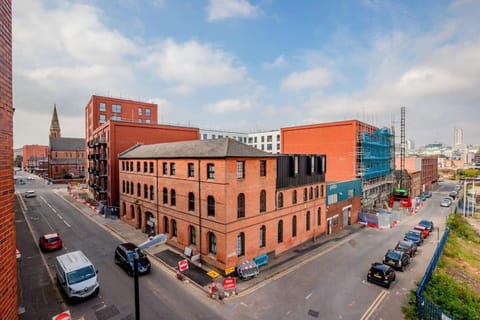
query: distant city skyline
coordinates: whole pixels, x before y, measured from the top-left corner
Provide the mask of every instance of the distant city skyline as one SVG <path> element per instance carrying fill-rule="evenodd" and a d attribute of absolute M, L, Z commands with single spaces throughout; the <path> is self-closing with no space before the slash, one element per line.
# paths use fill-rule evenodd
<path fill-rule="evenodd" d="M 376 1 L 311 1 L 305 2 L 245 0 L 175 1 L 168 0 L 124 1 L 117 2 L 82 0 L 72 1 L 24 0 L 13 2 L 13 42 L 14 146 L 18 148 L 26 144 L 48 144 L 48 132 L 53 107 L 56 103 L 63 136 L 84 138 L 84 111 L 90 97 L 95 94 L 158 103 L 158 122 L 192 126 L 202 129 L 248 132 L 273 130 L 299 125 L 356 119 L 380 127 L 399 127 L 401 106 L 406 106 L 406 139 L 413 139 L 418 146 L 437 141 L 451 145 L 453 128 L 462 128 L 465 144 L 480 143 L 480 126 L 476 123 L 480 117 L 479 101 L 480 70 L 478 24 L 480 17 L 480 2 L 472 1 L 425 0 L 420 2 Z"/>

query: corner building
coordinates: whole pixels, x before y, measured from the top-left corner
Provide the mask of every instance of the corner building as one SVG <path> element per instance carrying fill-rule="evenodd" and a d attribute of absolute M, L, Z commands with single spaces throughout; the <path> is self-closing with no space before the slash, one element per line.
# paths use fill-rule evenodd
<path fill-rule="evenodd" d="M 122 220 L 146 232 L 167 234 L 169 244 L 183 251 L 188 248 L 205 263 L 225 272 L 245 260 L 254 258 L 264 254 L 274 256 L 325 233 L 325 180 L 326 160 L 324 155 L 273 155 L 229 138 L 210 140 L 190 141 L 136 146 L 119 155 L 120 215 Z"/>

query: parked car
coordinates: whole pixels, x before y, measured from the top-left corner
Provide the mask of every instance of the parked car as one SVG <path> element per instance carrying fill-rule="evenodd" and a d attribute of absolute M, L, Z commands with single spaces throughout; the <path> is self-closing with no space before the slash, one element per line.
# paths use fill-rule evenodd
<path fill-rule="evenodd" d="M 422 196 L 425 198 L 431 198 L 432 196 L 432 192 L 430 191 L 426 191 L 422 193 Z"/>
<path fill-rule="evenodd" d="M 24 195 L 26 199 L 27 198 L 36 197 L 36 192 L 33 190 L 30 190 L 26 191 Z"/>
<path fill-rule="evenodd" d="M 404 236 L 404 240 L 409 240 L 414 242 L 417 246 L 421 246 L 422 245 L 424 240 L 421 234 L 421 231 L 417 230 L 409 230 Z"/>
<path fill-rule="evenodd" d="M 126 271 L 128 275 L 133 276 L 134 274 L 134 257 L 137 252 L 138 256 L 138 273 L 141 274 L 149 273 L 151 269 L 151 265 L 149 260 L 146 254 L 143 250 L 138 248 L 135 244 L 129 242 L 127 243 L 123 243 L 118 245 L 115 251 L 114 258 L 115 263 L 121 267 Z"/>
<path fill-rule="evenodd" d="M 421 220 L 418 224 L 418 225 L 426 227 L 429 231 L 430 232 L 432 232 L 434 229 L 434 225 L 433 221 L 427 220 Z"/>
<path fill-rule="evenodd" d="M 413 229 L 415 230 L 419 230 L 420 231 L 423 238 L 424 239 L 426 239 L 429 235 L 429 230 L 425 227 L 420 225 L 416 225 Z"/>
<path fill-rule="evenodd" d="M 394 248 L 395 250 L 402 251 L 406 252 L 411 257 L 413 257 L 417 252 L 417 246 L 413 241 L 405 240 L 400 240 L 402 241 L 398 241 Z"/>
<path fill-rule="evenodd" d="M 388 289 L 393 281 L 394 282 L 396 277 L 394 269 L 390 266 L 379 262 L 374 262 L 371 266 L 367 274 L 367 281 L 383 286 Z"/>
<path fill-rule="evenodd" d="M 39 246 L 40 248 L 43 252 L 57 250 L 61 249 L 63 245 L 62 239 L 61 239 L 59 234 L 57 233 L 51 233 L 40 236 L 39 241 Z"/>
<path fill-rule="evenodd" d="M 441 201 L 440 206 L 443 207 L 450 207 L 452 203 L 452 199 L 450 198 L 443 198 Z"/>
<path fill-rule="evenodd" d="M 410 262 L 410 256 L 406 253 L 402 251 L 398 251 L 393 249 L 389 249 L 385 255 L 383 261 L 383 263 L 391 266 L 401 271 L 404 271 L 406 267 Z"/>
<path fill-rule="evenodd" d="M 452 197 L 450 198 L 455 199 L 457 197 L 458 193 L 458 192 L 454 190 L 450 192 L 449 197 Z"/>

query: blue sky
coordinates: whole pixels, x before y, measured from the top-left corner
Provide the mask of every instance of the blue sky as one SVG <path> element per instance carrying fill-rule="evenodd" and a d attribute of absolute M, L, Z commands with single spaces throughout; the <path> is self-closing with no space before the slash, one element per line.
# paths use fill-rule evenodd
<path fill-rule="evenodd" d="M 270 130 L 305 124 L 356 119 L 381 127 L 399 126 L 401 105 L 406 107 L 406 136 L 418 145 L 437 141 L 452 145 L 454 127 L 463 128 L 465 143 L 480 143 L 480 31 L 480 2 L 475 0 L 437 1 L 340 0 L 336 1 L 240 0 L 141 0 L 42 0 L 15 0 L 13 6 L 14 141 L 15 148 L 27 144 L 47 144 L 53 105 L 56 103 L 63 137 L 84 137 L 84 108 L 92 94 L 154 102 L 159 105 L 159 120 L 163 123 L 190 125 L 205 129 L 248 132 Z"/>

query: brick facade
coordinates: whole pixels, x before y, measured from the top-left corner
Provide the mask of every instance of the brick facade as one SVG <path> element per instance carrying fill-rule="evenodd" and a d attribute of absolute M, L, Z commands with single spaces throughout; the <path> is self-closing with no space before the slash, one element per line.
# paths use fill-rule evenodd
<path fill-rule="evenodd" d="M 12 20 L 11 1 L 7 0 L 0 0 L 0 17 L 1 21 L 0 26 L 0 191 L 0 264 L 1 268 L 0 277 L 0 318 L 5 319 L 18 319 L 17 269 L 17 265 L 15 251 L 16 247 L 15 242 L 16 237 L 15 222 L 13 164 L 13 118 L 12 83 Z"/>
<path fill-rule="evenodd" d="M 44 161 L 48 161 L 48 156 L 49 150 L 48 146 L 42 145 L 24 145 L 22 148 L 22 158 L 23 156 L 22 165 L 22 169 L 25 171 L 29 171 L 33 172 L 35 169 L 40 167 L 40 162 Z"/>
<path fill-rule="evenodd" d="M 168 234 L 168 243 L 183 251 L 187 247 L 192 249 L 193 255 L 200 254 L 202 261 L 221 270 L 225 270 L 245 260 L 264 254 L 276 255 L 315 237 L 325 233 L 326 224 L 324 191 L 325 186 L 324 173 L 313 174 L 312 182 L 301 185 L 292 184 L 281 189 L 277 188 L 278 180 L 277 157 L 255 150 L 263 154 L 254 157 L 241 155 L 220 157 L 197 156 L 187 157 L 157 157 L 127 158 L 128 152 L 119 157 L 120 215 L 122 220 L 146 232 L 151 231 L 147 221 L 150 216 L 154 224 L 154 232 Z M 216 242 L 216 252 L 211 252 L 212 234 Z M 239 165 L 244 166 L 244 175 L 238 178 Z M 208 168 L 214 166 L 214 177 L 208 175 Z M 281 242 L 279 240 L 279 225 L 283 225 Z M 214 203 L 214 215 L 209 209 L 209 198 L 210 204 Z M 240 206 L 244 208 L 239 215 L 239 202 L 245 204 Z M 191 242 L 192 230 L 195 234 L 195 242 Z M 261 230 L 265 230 L 263 234 L 265 241 L 261 242 Z M 243 243 L 243 248 L 239 249 L 238 243 Z M 297 195 L 295 203 L 293 195 L 294 191 Z M 296 220 L 295 234 L 292 230 Z M 193 174 L 189 175 L 189 168 Z"/>

